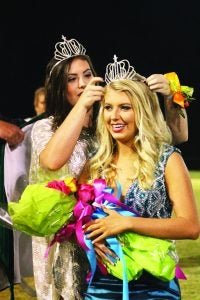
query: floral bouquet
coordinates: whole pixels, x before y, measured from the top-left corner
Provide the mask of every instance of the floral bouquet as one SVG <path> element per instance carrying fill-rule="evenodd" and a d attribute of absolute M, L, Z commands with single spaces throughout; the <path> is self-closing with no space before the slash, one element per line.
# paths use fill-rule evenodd
<path fill-rule="evenodd" d="M 12 221 L 14 229 L 21 231 L 29 235 L 40 236 L 49 236 L 56 233 L 62 226 L 71 220 L 73 213 L 73 209 L 76 203 L 76 199 L 74 194 L 76 191 L 77 187 L 75 178 L 67 178 L 67 179 L 59 181 L 54 180 L 51 182 L 44 184 L 31 184 L 27 186 L 21 196 L 19 202 L 8 202 L 8 212 Z"/>
<path fill-rule="evenodd" d="M 87 278 L 87 282 L 91 283 L 98 264 L 102 272 L 111 274 L 116 277 L 123 280 L 124 291 L 128 289 L 128 281 L 139 278 L 144 270 L 165 281 L 170 280 L 176 276 L 185 280 L 185 276 L 177 266 L 177 261 L 174 259 L 175 255 L 175 247 L 172 241 L 149 237 L 130 232 L 107 238 L 106 241 L 111 250 L 115 252 L 120 259 L 113 265 L 104 260 L 102 264 L 97 261 L 93 245 L 91 240 L 87 238 L 82 229 L 83 225 L 92 219 L 100 218 L 107 216 L 101 207 L 102 205 L 115 210 L 121 214 L 136 217 L 140 216 L 136 212 L 113 196 L 113 190 L 107 187 L 104 179 L 96 179 L 93 184 L 82 184 L 78 186 L 75 178 L 69 178 L 59 181 L 55 180 L 46 184 L 35 184 L 27 186 L 22 195 L 18 203 L 8 203 L 8 210 L 13 223 L 13 227 L 30 235 L 43 236 L 47 236 L 52 235 L 52 239 L 47 250 L 46 255 L 51 246 L 56 242 L 61 243 L 75 234 L 78 242 L 85 251 L 91 268 Z"/>

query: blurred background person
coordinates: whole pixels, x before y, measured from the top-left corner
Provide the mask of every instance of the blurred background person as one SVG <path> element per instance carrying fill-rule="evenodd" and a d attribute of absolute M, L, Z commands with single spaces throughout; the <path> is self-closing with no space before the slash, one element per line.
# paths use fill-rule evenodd
<path fill-rule="evenodd" d="M 34 108 L 36 115 L 38 115 L 44 113 L 46 111 L 46 107 L 45 92 L 45 87 L 40 87 L 36 89 L 34 95 Z"/>
<path fill-rule="evenodd" d="M 35 90 L 34 95 L 33 101 L 34 111 L 35 112 L 34 116 L 30 117 L 25 118 L 26 122 L 30 121 L 33 117 L 38 116 L 45 112 L 46 110 L 46 100 L 45 87 L 41 86 L 42 87 L 39 87 Z"/>

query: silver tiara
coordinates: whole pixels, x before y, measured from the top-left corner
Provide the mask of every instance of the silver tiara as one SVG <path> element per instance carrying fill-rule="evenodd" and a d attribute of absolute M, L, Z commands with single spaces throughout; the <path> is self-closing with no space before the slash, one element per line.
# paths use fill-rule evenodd
<path fill-rule="evenodd" d="M 73 39 L 67 40 L 65 36 L 62 35 L 62 37 L 63 41 L 55 44 L 55 48 L 54 57 L 57 61 L 52 68 L 50 74 L 55 67 L 56 66 L 61 62 L 64 60 L 74 56 L 80 55 L 84 55 L 86 51 L 86 49 L 75 39 Z"/>
<path fill-rule="evenodd" d="M 114 62 L 115 63 L 109 63 L 106 68 L 105 79 L 105 81 L 107 84 L 115 80 L 123 79 L 127 79 L 144 81 L 147 79 L 145 77 L 139 74 L 135 71 L 134 67 L 130 65 L 129 61 L 125 59 L 118 62 L 117 60 L 117 56 L 115 54 L 113 58 Z"/>

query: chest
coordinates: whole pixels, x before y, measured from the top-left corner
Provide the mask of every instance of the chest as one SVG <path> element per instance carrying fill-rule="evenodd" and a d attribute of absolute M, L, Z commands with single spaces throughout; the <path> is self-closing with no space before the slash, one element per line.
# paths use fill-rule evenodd
<path fill-rule="evenodd" d="M 123 165 L 118 164 L 116 165 L 115 182 L 116 188 L 114 189 L 119 191 L 120 188 L 122 198 L 124 198 L 128 191 L 130 187 L 133 183 L 136 178 L 136 173 L 134 165 L 134 163 L 129 161 L 125 161 L 123 164 Z"/>

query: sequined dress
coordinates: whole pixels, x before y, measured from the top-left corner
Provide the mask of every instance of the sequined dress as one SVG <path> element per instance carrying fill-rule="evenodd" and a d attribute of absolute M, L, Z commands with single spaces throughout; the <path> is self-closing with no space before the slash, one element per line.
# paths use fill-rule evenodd
<path fill-rule="evenodd" d="M 180 150 L 167 144 L 160 158 L 156 168 L 156 176 L 152 188 L 148 190 L 141 189 L 136 179 L 130 187 L 125 197 L 124 202 L 135 210 L 142 216 L 148 218 L 170 218 L 172 211 L 172 207 L 165 184 L 165 167 L 168 159 L 173 152 L 180 152 Z M 144 271 L 142 275 L 138 280 L 133 280 L 129 282 L 129 300 L 144 300 L 160 299 L 177 300 L 181 299 L 179 284 L 176 278 L 170 281 L 163 281 Z M 116 278 L 110 275 L 104 276 L 97 270 L 92 283 L 85 294 L 84 300 L 105 300 L 109 299 L 116 300 L 122 300 L 122 294 L 123 286 L 122 280 Z"/>
<path fill-rule="evenodd" d="M 50 238 L 42 237 L 32 237 L 33 261 L 34 277 L 37 296 L 37 300 L 59 300 L 61 295 L 66 300 L 78 300 L 83 299 L 82 296 L 85 285 L 85 280 L 88 269 L 88 262 L 84 250 L 81 249 L 73 238 L 69 241 L 64 242 L 60 244 L 56 243 L 50 249 L 49 255 L 44 259 L 44 255 L 50 241 Z M 52 124 L 52 117 L 40 120 L 34 124 L 31 135 L 32 141 L 32 151 L 30 173 L 30 183 L 38 183 L 47 182 L 55 179 L 59 180 L 72 176 L 77 177 L 80 173 L 84 165 L 89 154 L 88 148 L 89 149 L 92 142 L 91 137 L 87 130 L 83 130 L 76 144 L 74 151 L 66 165 L 65 165 L 57 171 L 51 171 L 40 167 L 39 162 L 39 155 L 51 137 L 53 133 L 51 128 Z"/>

